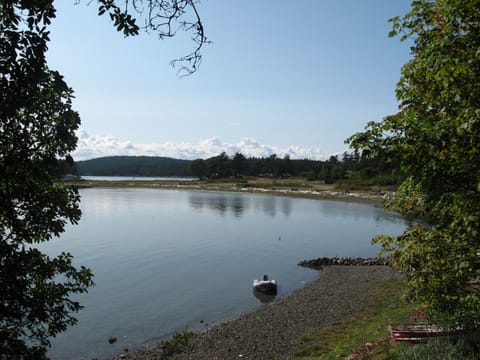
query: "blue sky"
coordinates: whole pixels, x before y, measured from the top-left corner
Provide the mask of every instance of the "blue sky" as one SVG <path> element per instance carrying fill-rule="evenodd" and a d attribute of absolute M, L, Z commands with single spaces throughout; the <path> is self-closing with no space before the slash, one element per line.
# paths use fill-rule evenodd
<path fill-rule="evenodd" d="M 189 52 L 193 46 L 184 35 L 162 41 L 148 34 L 126 39 L 113 28 L 108 17 L 98 17 L 95 2 L 84 1 L 74 6 L 74 0 L 59 0 L 55 2 L 58 17 L 52 25 L 48 56 L 50 68 L 60 71 L 75 92 L 74 106 L 80 113 L 82 121 L 76 160 L 107 155 L 154 155 L 187 158 L 209 157 L 225 151 L 230 154 L 240 150 L 247 155 L 268 156 L 272 153 L 282 156 L 288 153 L 294 158 L 324 158 L 347 149 L 344 139 L 363 128 L 366 123 L 396 112 L 395 86 L 400 76 L 400 68 L 409 58 L 409 46 L 395 38 L 387 38 L 391 27 L 388 18 L 408 12 L 411 0 L 203 0 L 198 6 L 210 44 L 203 50 L 203 61 L 199 71 L 190 77 L 179 78 L 168 62 Z"/>

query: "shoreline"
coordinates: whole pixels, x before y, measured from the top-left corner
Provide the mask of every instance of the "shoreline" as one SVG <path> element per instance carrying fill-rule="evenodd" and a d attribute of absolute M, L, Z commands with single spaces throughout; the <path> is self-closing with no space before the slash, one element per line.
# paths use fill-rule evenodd
<path fill-rule="evenodd" d="M 379 282 L 401 276 L 399 273 L 384 264 L 357 264 L 353 266 L 342 264 L 321 264 L 315 269 L 320 272 L 319 277 L 304 287 L 259 308 L 226 322 L 217 324 L 201 332 L 190 341 L 187 350 L 177 355 L 176 359 L 227 359 L 231 358 L 258 359 L 290 359 L 303 347 L 309 346 L 303 339 L 313 332 L 330 327 L 334 324 L 352 319 L 358 312 L 367 307 L 372 300 L 369 294 L 373 291 L 382 287 Z M 244 182 L 204 182 L 187 182 L 175 180 L 125 181 L 84 180 L 64 182 L 68 185 L 83 188 L 135 188 L 244 194 L 248 193 L 322 200 L 365 202 L 378 206 L 394 192 L 366 191 L 338 191 L 332 185 L 316 184 L 307 186 L 293 182 L 270 180 L 253 186 Z M 148 345 L 116 355 L 112 360 L 127 359 L 140 360 L 164 358 L 164 349 L 168 341 Z"/>
<path fill-rule="evenodd" d="M 381 289 L 382 281 L 402 277 L 400 273 L 387 266 L 326 266 L 318 278 L 304 287 L 248 313 L 243 314 L 233 320 L 219 324 L 202 332 L 191 340 L 186 350 L 178 355 L 176 359 L 228 359 L 233 358 L 254 359 L 291 359 L 300 349 L 309 345 L 308 336 L 315 332 L 329 327 L 336 323 L 353 319 L 373 301 L 372 293 Z M 162 358 L 164 342 L 118 355 L 113 360 L 123 359 L 142 360 Z"/>
<path fill-rule="evenodd" d="M 73 186 L 80 189 L 89 188 L 145 188 L 171 190 L 178 190 L 212 192 L 264 194 L 269 195 L 293 197 L 300 198 L 368 202 L 378 204 L 393 196 L 395 192 L 386 190 L 369 191 L 349 190 L 337 190 L 335 186 L 316 183 L 311 184 L 303 180 L 279 180 L 255 180 L 252 184 L 242 181 L 238 182 L 226 181 L 190 181 L 168 180 L 137 180 L 123 181 L 101 180 L 82 180 L 64 181 L 69 186 Z"/>

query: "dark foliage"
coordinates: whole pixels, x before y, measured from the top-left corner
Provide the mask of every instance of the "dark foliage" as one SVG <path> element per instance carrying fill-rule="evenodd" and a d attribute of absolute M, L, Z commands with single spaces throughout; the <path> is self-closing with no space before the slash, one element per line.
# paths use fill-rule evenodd
<path fill-rule="evenodd" d="M 477 333 L 480 328 L 480 158 L 480 0 L 418 0 L 412 2 L 412 8 L 405 16 L 392 19 L 393 27 L 390 36 L 398 35 L 413 42 L 412 59 L 403 66 L 401 78 L 397 85 L 397 97 L 400 102 L 399 112 L 379 122 L 370 122 L 364 132 L 356 134 L 349 139 L 350 144 L 366 157 L 379 156 L 399 164 L 406 177 L 390 206 L 406 214 L 421 216 L 425 221 L 409 228 L 399 237 L 380 236 L 377 240 L 407 274 L 411 296 L 423 302 L 431 318 L 456 328 L 460 327 Z"/>
<path fill-rule="evenodd" d="M 45 54 L 48 35 L 46 28 L 55 14 L 52 1 L 37 1 L 0 2 L 0 221 L 0 358 L 5 359 L 18 359 L 25 358 L 40 359 L 45 357 L 50 335 L 54 336 L 76 321 L 71 314 L 82 308 L 78 303 L 70 299 L 68 295 L 85 292 L 92 283 L 90 270 L 84 268 L 76 269 L 72 264 L 72 255 L 64 254 L 51 258 L 36 249 L 35 244 L 45 241 L 62 233 L 67 222 L 77 223 L 80 217 L 79 198 L 76 191 L 56 183 L 58 173 L 57 158 L 62 157 L 68 162 L 73 161 L 68 153 L 74 150 L 76 143 L 75 131 L 80 121 L 78 114 L 71 107 L 72 91 L 57 72 L 48 69 L 45 62 Z"/>
<path fill-rule="evenodd" d="M 92 272 L 84 267 L 76 268 L 72 265 L 72 255 L 63 253 L 53 259 L 37 249 L 36 244 L 50 240 L 54 236 L 59 236 L 68 222 L 76 224 L 80 218 L 79 196 L 76 190 L 58 183 L 58 177 L 67 171 L 73 160 L 69 154 L 75 149 L 77 141 L 75 134 L 80 122 L 79 116 L 72 108 L 73 91 L 68 87 L 59 73 L 48 68 L 45 57 L 49 36 L 48 27 L 55 16 L 54 0 L 13 0 L 0 2 L 0 290 L 0 359 L 45 359 L 49 339 L 77 321 L 72 315 L 82 308 L 78 302 L 71 300 L 70 295 L 85 292 L 92 283 Z M 195 72 L 200 64 L 202 46 L 207 42 L 194 0 L 97 0 L 99 15 L 108 14 L 117 30 L 126 36 L 137 35 L 140 29 L 156 33 L 160 38 L 173 37 L 178 30 L 190 32 L 195 46 L 193 52 L 171 63 L 179 65 L 179 73 L 183 75 Z M 145 21 L 141 28 L 137 23 L 141 16 Z"/>
<path fill-rule="evenodd" d="M 206 159 L 182 160 L 163 157 L 131 156 L 123 156 L 105 157 L 82 161 L 78 161 L 73 168 L 63 167 L 63 171 L 72 172 L 79 175 L 100 176 L 124 176 L 177 177 L 192 176 L 202 178 L 216 179 L 245 176 L 278 178 L 294 176 L 307 178 L 311 180 L 322 180 L 328 183 L 334 183 L 347 179 L 353 183 L 368 180 L 373 184 L 377 183 L 381 185 L 395 185 L 400 181 L 401 177 L 397 168 L 384 162 L 382 158 L 376 159 L 362 159 L 357 156 L 345 153 L 340 160 L 336 155 L 325 161 L 304 159 L 291 159 L 288 155 L 283 158 L 272 155 L 267 158 L 248 158 L 239 152 L 230 158 L 226 153 L 222 153 L 217 156 Z"/>
<path fill-rule="evenodd" d="M 78 175 L 103 176 L 166 176 L 164 177 L 173 176 L 188 176 L 188 167 L 191 161 L 185 160 L 181 160 L 164 157 L 130 156 L 116 156 L 112 157 L 105 157 L 76 162 L 74 170 Z"/>

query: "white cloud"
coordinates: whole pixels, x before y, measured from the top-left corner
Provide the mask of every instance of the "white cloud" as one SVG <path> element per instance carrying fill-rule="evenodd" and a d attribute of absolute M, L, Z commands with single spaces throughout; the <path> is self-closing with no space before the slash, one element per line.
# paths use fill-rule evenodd
<path fill-rule="evenodd" d="M 248 157 L 267 157 L 273 154 L 282 157 L 287 154 L 293 159 L 301 159 L 305 158 L 322 160 L 327 158 L 331 155 L 322 152 L 318 149 L 305 148 L 293 145 L 286 147 L 262 144 L 248 137 L 241 138 L 238 143 L 233 144 L 225 142 L 215 137 L 203 140 L 196 143 L 188 143 L 184 142 L 176 143 L 172 142 L 143 144 L 135 144 L 130 141 L 123 141 L 111 136 L 92 135 L 83 130 L 77 131 L 78 141 L 78 145 L 76 151 L 72 154 L 76 160 L 82 160 L 106 156 L 131 155 L 162 156 L 181 159 L 194 159 L 201 158 L 205 159 L 219 154 L 225 151 L 229 156 L 239 152 Z"/>

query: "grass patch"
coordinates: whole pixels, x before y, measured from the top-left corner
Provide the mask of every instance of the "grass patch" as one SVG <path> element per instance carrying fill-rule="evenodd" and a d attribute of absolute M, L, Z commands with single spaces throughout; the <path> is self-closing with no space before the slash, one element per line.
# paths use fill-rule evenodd
<path fill-rule="evenodd" d="M 357 314 L 354 320 L 343 322 L 313 334 L 304 340 L 307 347 L 297 354 L 296 360 L 318 359 L 323 360 L 344 358 L 359 348 L 364 347 L 369 351 L 368 359 L 388 359 L 389 350 L 384 340 L 390 336 L 388 329 L 389 325 L 397 323 L 407 322 L 410 315 L 416 308 L 416 304 L 409 304 L 402 298 L 406 288 L 402 278 L 382 282 L 380 288 L 372 293 L 376 301 L 364 311 Z"/>
<path fill-rule="evenodd" d="M 172 339 L 168 341 L 163 344 L 163 351 L 160 357 L 161 360 L 175 359 L 176 355 L 180 354 L 187 349 L 191 340 L 198 335 L 195 331 L 185 330 L 182 333 L 176 332 L 173 334 Z"/>
<path fill-rule="evenodd" d="M 472 341 L 464 338 L 450 339 L 432 339 L 426 343 L 418 344 L 400 344 L 402 345 L 391 349 L 388 360 L 471 360 L 480 359 L 480 354 L 478 348 L 478 336 L 474 341 L 476 344 L 472 347 Z"/>

